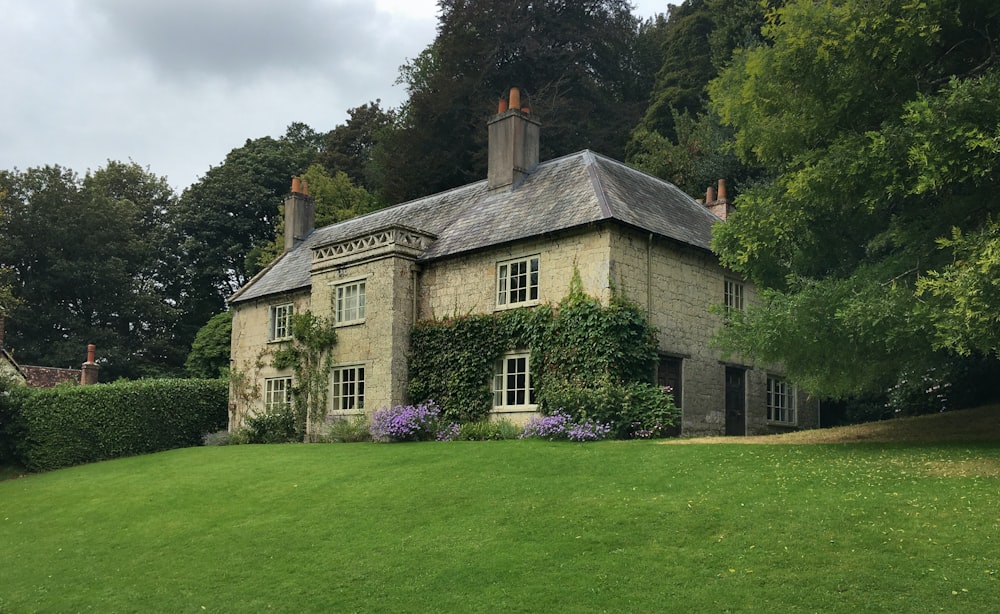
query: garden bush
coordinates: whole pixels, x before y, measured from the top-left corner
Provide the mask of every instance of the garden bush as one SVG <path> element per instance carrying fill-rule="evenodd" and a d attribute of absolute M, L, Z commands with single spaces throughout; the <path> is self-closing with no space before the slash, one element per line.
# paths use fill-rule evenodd
<path fill-rule="evenodd" d="M 248 443 L 258 444 L 288 443 L 301 441 L 301 435 L 297 423 L 296 416 L 292 409 L 288 408 L 287 410 L 279 410 L 266 413 L 252 415 L 247 417 L 245 430 L 247 435 Z"/>
<path fill-rule="evenodd" d="M 18 418 L 23 427 L 22 438 L 17 446 L 19 460 L 30 471 L 45 471 L 84 463 L 183 447 L 199 445 L 204 434 L 224 428 L 228 419 L 227 405 L 228 387 L 224 380 L 164 379 L 129 381 L 91 386 L 61 386 L 51 389 L 26 389 L 18 393 Z"/>
<path fill-rule="evenodd" d="M 589 441 L 597 441 L 607 438 L 612 430 L 611 425 L 589 420 L 585 420 L 578 422 L 573 421 L 570 415 L 559 410 L 549 415 L 533 417 L 525 426 L 520 438 L 540 438 L 552 440 Z"/>
<path fill-rule="evenodd" d="M 617 439 L 652 438 L 665 436 L 679 421 L 681 411 L 674 405 L 671 391 L 649 383 L 637 382 L 622 384 L 605 377 L 584 384 L 564 380 L 546 383 L 547 407 L 556 407 L 558 412 L 564 412 L 577 422 L 594 421 L 611 426 L 611 436 Z"/>
<path fill-rule="evenodd" d="M 508 439 L 516 439 L 521 433 L 523 429 L 508 420 L 487 420 L 489 419 L 463 423 L 461 423 L 457 439 L 471 441 L 501 440 Z"/>
<path fill-rule="evenodd" d="M 458 435 L 460 428 L 458 424 L 444 420 L 441 415 L 440 407 L 431 400 L 424 404 L 404 406 L 400 405 L 375 411 L 372 418 L 371 434 L 374 441 L 383 442 L 394 442 L 436 440 L 452 440 Z"/>
<path fill-rule="evenodd" d="M 371 441 L 372 437 L 367 416 L 362 414 L 352 418 L 342 417 L 328 417 L 328 424 L 325 435 L 322 440 L 334 443 L 346 443 Z"/>

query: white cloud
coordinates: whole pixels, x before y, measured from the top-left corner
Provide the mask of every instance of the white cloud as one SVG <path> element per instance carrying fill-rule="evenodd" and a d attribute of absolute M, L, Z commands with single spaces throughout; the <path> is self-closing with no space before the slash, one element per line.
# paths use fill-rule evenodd
<path fill-rule="evenodd" d="M 406 95 L 402 87 L 393 86 L 400 65 L 431 43 L 436 33 L 437 6 L 435 0 L 93 0 L 0 0 L 0 80 L 7 94 L 0 97 L 0 170 L 60 163 L 80 173 L 103 166 L 107 160 L 135 160 L 182 190 L 248 138 L 282 135 L 288 124 L 299 120 L 318 130 L 329 130 L 346 118 L 346 110 L 380 98 L 386 106 L 397 106 Z"/>

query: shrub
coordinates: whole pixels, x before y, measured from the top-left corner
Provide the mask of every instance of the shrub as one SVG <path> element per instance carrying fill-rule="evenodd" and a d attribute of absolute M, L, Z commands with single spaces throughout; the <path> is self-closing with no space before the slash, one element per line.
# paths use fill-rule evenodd
<path fill-rule="evenodd" d="M 297 427 L 295 414 L 289 409 L 249 416 L 246 420 L 246 427 L 249 443 L 258 444 L 289 443 L 300 441 L 299 431 Z"/>
<path fill-rule="evenodd" d="M 204 433 L 223 429 L 228 421 L 227 408 L 228 385 L 222 380 L 162 379 L 118 382 L 93 386 L 75 386 L 25 390 L 19 408 L 24 431 L 19 447 L 20 462 L 30 471 L 44 471 L 90 462 L 201 444 Z"/>
<path fill-rule="evenodd" d="M 323 440 L 335 443 L 343 443 L 371 441 L 372 438 L 367 416 L 362 414 L 352 418 L 332 417 L 328 417 L 328 426 Z"/>
<path fill-rule="evenodd" d="M 679 422 L 680 410 L 674 405 L 671 391 L 648 383 L 636 382 L 625 384 L 610 381 L 609 378 L 599 378 L 582 385 L 575 382 L 561 381 L 547 384 L 545 394 L 548 407 L 557 407 L 557 412 L 564 412 L 573 420 L 580 422 L 591 421 L 611 426 L 611 437 L 621 439 L 663 437 Z"/>
<path fill-rule="evenodd" d="M 508 420 L 503 419 L 494 421 L 490 420 L 481 420 L 470 422 L 462 423 L 456 438 L 461 440 L 476 441 L 495 440 L 514 439 L 518 437 L 523 430 Z"/>
<path fill-rule="evenodd" d="M 205 434 L 202 439 L 202 445 L 207 446 L 221 446 L 230 445 L 231 443 L 232 434 L 227 429 Z"/>
<path fill-rule="evenodd" d="M 441 417 L 441 410 L 432 400 L 416 406 L 410 405 L 406 406 L 398 405 L 391 408 L 383 408 L 375 412 L 372 417 L 371 434 L 374 441 L 385 442 L 394 442 L 432 440 L 449 440 L 458 433 L 457 425 L 444 422 Z"/>
<path fill-rule="evenodd" d="M 580 422 L 574 422 L 569 414 L 557 410 L 550 415 L 534 417 L 527 423 L 520 438 L 542 438 L 552 440 L 566 439 L 572 441 L 595 441 L 607 438 L 612 429 L 610 425 L 588 420 Z"/>

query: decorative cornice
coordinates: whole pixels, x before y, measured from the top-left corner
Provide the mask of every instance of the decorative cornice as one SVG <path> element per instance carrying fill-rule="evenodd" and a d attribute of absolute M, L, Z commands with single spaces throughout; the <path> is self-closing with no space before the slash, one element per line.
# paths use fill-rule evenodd
<path fill-rule="evenodd" d="M 394 255 L 415 259 L 427 249 L 437 236 L 400 225 L 393 225 L 364 235 L 343 241 L 314 247 L 312 251 L 312 271 L 379 257 Z"/>

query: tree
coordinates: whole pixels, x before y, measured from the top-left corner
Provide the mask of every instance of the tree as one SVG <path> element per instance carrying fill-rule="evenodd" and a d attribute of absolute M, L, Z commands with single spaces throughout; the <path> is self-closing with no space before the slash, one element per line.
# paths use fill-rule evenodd
<path fill-rule="evenodd" d="M 1000 181 L 998 56 L 1000 13 L 992 2 L 931 0 L 923 3 L 847 0 L 823 3 L 795 0 L 771 14 L 764 32 L 768 43 L 738 53 L 710 88 L 713 108 L 734 131 L 737 151 L 747 163 L 764 165 L 772 179 L 743 193 L 729 222 L 717 228 L 714 245 L 724 264 L 746 275 L 762 289 L 762 304 L 733 319 L 722 335 L 723 344 L 764 362 L 783 362 L 791 375 L 816 393 L 837 397 L 885 390 L 899 383 L 956 371 L 962 348 L 983 349 L 988 345 L 972 338 L 947 340 L 961 328 L 937 299 L 956 299 L 970 287 L 966 273 L 984 283 L 993 268 L 963 265 L 986 249 Z"/>
<path fill-rule="evenodd" d="M 303 124 L 292 124 L 280 139 L 265 137 L 247 141 L 244 145 L 231 151 L 220 166 L 210 168 L 204 177 L 184 191 L 171 215 L 172 243 L 176 248 L 171 264 L 178 273 L 169 292 L 177 298 L 182 309 L 180 337 L 192 340 L 196 332 L 211 316 L 223 310 L 226 299 L 259 270 L 258 259 L 259 250 L 272 241 L 283 197 L 289 190 L 291 178 L 302 174 L 316 158 L 324 138 Z"/>
<path fill-rule="evenodd" d="M 348 110 L 349 118 L 344 124 L 337 126 L 325 136 L 325 147 L 316 160 L 332 178 L 339 172 L 344 172 L 353 184 L 364 188 L 371 193 L 374 188 L 373 175 L 369 168 L 376 145 L 383 134 L 394 125 L 396 114 L 394 110 L 383 110 L 380 105 L 380 99 Z"/>
<path fill-rule="evenodd" d="M 671 9 L 663 29 L 662 60 L 644 117 L 632 131 L 626 152 L 628 162 L 649 173 L 672 182 L 694 197 L 701 195 L 720 178 L 726 178 L 731 194 L 737 194 L 741 188 L 759 179 L 761 170 L 738 159 L 731 146 L 732 130 L 721 125 L 718 116 L 708 110 L 708 84 L 728 62 L 737 46 L 755 46 L 760 40 L 760 30 L 765 20 L 765 7 L 755 0 L 686 0 Z"/>
<path fill-rule="evenodd" d="M 319 228 L 374 211 L 382 207 L 381 203 L 363 188 L 355 186 L 345 172 L 339 171 L 331 177 L 320 164 L 312 164 L 301 177 L 307 184 L 309 192 L 315 200 L 316 227 Z M 264 267 L 280 255 L 284 248 L 284 214 L 282 206 L 278 213 L 274 240 L 256 252 L 258 266 Z"/>
<path fill-rule="evenodd" d="M 626 0 L 532 1 L 524 0 L 441 0 L 438 36 L 424 52 L 401 69 L 400 81 L 406 84 L 409 95 L 394 130 L 389 130 L 376 148 L 374 169 L 380 176 L 380 192 L 386 202 L 396 202 L 446 189 L 486 177 L 486 121 L 495 113 L 497 101 L 512 85 L 522 88 L 522 101 L 546 128 L 541 151 L 542 159 L 588 147 L 621 158 L 625 143 L 621 135 L 638 121 L 659 62 L 652 63 L 642 37 L 651 36 L 652 25 L 643 25 L 633 17 Z"/>
<path fill-rule="evenodd" d="M 211 379 L 224 376 L 229 370 L 232 326 L 232 312 L 226 311 L 214 316 L 199 330 L 193 342 L 185 364 L 185 371 L 189 377 Z"/>
<path fill-rule="evenodd" d="M 173 336 L 175 308 L 165 293 L 169 271 L 164 268 L 164 217 L 175 197 L 165 178 L 153 174 L 135 164 L 109 161 L 106 166 L 80 179 L 74 172 L 55 166 L 0 172 L 0 191 L 4 194 L 0 224 L 0 262 L 12 272 L 13 307 L 8 312 L 7 343 L 16 350 L 19 362 L 66 367 L 79 365 L 85 357 L 86 345 L 93 342 L 99 347 L 103 378 L 132 377 L 170 373 L 180 367 L 184 357 Z"/>

